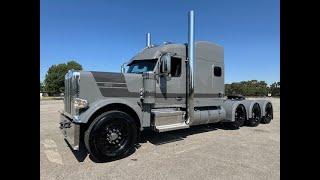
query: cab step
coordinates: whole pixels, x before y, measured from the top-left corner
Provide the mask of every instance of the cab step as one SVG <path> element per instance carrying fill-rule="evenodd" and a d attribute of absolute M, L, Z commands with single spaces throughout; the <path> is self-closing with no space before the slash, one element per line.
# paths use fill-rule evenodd
<path fill-rule="evenodd" d="M 164 132 L 174 130 L 189 128 L 189 125 L 184 122 L 182 123 L 171 124 L 165 125 L 155 126 L 155 131 L 160 132 Z"/>
<path fill-rule="evenodd" d="M 185 111 L 178 110 L 171 108 L 165 108 L 163 109 L 152 109 L 151 114 L 151 120 L 153 128 L 154 131 L 158 132 L 162 132 L 174 130 L 189 128 L 189 125 L 185 123 Z"/>

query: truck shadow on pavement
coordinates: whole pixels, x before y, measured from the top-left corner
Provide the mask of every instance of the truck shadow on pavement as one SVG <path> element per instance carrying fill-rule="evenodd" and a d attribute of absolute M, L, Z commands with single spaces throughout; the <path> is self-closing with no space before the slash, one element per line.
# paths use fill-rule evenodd
<path fill-rule="evenodd" d="M 122 159 L 129 156 L 135 152 L 136 148 L 134 148 L 131 150 L 129 152 L 126 156 L 119 157 L 115 158 L 111 158 L 105 161 L 100 161 L 96 159 L 88 153 L 87 149 L 86 149 L 84 144 L 83 141 L 80 145 L 79 150 L 73 150 L 70 144 L 65 139 L 65 141 L 69 147 L 75 157 L 76 158 L 78 162 L 84 162 L 88 155 L 90 160 L 96 163 L 105 163 L 115 161 L 121 159 Z"/>
<path fill-rule="evenodd" d="M 136 150 L 140 148 L 142 143 L 143 144 L 149 142 L 152 144 L 157 145 L 165 144 L 183 140 L 188 136 L 201 133 L 214 131 L 219 129 L 228 130 L 234 130 L 228 124 L 224 123 L 217 123 L 213 124 L 209 124 L 193 126 L 189 128 L 185 129 L 178 130 L 160 133 L 155 132 L 151 130 L 147 130 L 140 133 L 140 136 L 135 146 L 135 148 L 133 148 L 124 156 L 119 157 L 115 158 L 111 158 L 105 161 L 99 161 L 90 155 L 89 154 L 89 159 L 94 162 L 97 163 L 105 163 L 114 161 L 122 159 L 131 156 Z M 88 156 L 88 152 L 85 147 L 83 143 L 80 144 L 80 147 L 78 151 L 74 151 L 68 143 L 67 140 L 66 142 L 71 150 L 78 161 L 79 162 L 83 162 L 86 158 Z"/>
<path fill-rule="evenodd" d="M 80 147 L 78 151 L 73 150 L 71 146 L 68 141 L 64 139 L 65 142 L 68 146 L 72 152 L 74 156 L 75 156 L 78 161 L 79 162 L 83 162 L 86 158 L 88 154 L 88 152 L 84 146 L 83 142 L 82 144 L 81 142 Z"/>

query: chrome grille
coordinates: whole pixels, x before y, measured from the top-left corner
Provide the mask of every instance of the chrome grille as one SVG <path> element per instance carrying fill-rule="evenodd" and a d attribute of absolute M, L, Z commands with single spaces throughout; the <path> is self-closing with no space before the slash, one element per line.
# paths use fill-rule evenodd
<path fill-rule="evenodd" d="M 71 105 L 70 96 L 70 87 L 71 83 L 70 82 L 71 78 L 70 75 L 70 70 L 65 76 L 65 90 L 64 97 L 65 95 L 64 100 L 64 108 L 65 112 L 69 113 L 71 112 L 70 109 Z"/>
<path fill-rule="evenodd" d="M 64 96 L 65 94 L 64 101 L 64 108 L 65 112 L 69 113 L 70 115 L 74 115 L 72 104 L 73 99 L 78 97 L 79 95 L 79 87 L 80 73 L 78 72 L 74 72 L 73 70 L 69 70 L 69 71 L 65 76 L 65 91 Z"/>

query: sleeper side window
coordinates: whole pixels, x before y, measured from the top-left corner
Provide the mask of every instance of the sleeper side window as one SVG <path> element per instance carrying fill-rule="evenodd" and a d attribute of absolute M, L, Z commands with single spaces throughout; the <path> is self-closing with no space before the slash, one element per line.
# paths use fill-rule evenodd
<path fill-rule="evenodd" d="M 181 58 L 171 57 L 171 77 L 180 77 L 181 73 Z"/>
<path fill-rule="evenodd" d="M 222 71 L 221 67 L 215 66 L 214 69 L 214 76 L 220 77 L 222 75 Z"/>

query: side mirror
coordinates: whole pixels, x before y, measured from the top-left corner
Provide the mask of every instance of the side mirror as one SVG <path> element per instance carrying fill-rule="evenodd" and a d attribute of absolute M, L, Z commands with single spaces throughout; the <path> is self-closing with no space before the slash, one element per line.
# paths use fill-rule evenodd
<path fill-rule="evenodd" d="M 124 66 L 121 66 L 121 73 L 125 73 L 125 69 Z"/>
<path fill-rule="evenodd" d="M 121 65 L 121 73 L 125 73 L 126 71 L 125 65 L 128 63 L 125 63 Z"/>
<path fill-rule="evenodd" d="M 163 54 L 165 55 L 161 56 L 160 61 L 160 74 L 164 74 L 169 75 L 171 71 L 171 56 L 168 54 Z"/>

